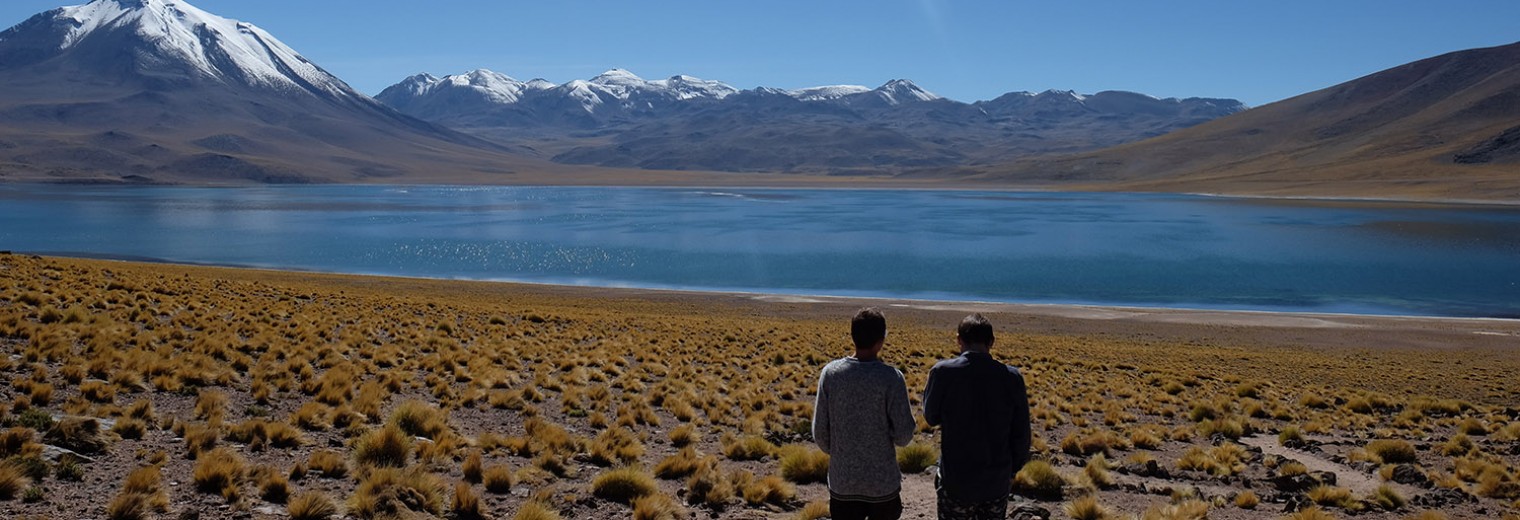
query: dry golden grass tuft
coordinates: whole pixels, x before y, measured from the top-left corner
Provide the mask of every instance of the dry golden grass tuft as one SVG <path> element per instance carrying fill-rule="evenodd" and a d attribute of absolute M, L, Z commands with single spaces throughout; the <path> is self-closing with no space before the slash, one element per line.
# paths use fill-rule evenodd
<path fill-rule="evenodd" d="M 1408 501 L 1406 497 L 1396 489 L 1387 484 L 1380 485 L 1368 498 L 1371 502 L 1383 509 L 1389 511 L 1395 511 L 1403 508 L 1407 505 Z"/>
<path fill-rule="evenodd" d="M 263 465 L 255 471 L 259 488 L 260 498 L 271 503 L 282 504 L 287 503 L 291 492 L 288 474 Z"/>
<path fill-rule="evenodd" d="M 449 509 L 450 514 L 457 520 L 473 520 L 482 519 L 487 517 L 479 496 L 468 482 L 455 482 Z"/>
<path fill-rule="evenodd" d="M 558 512 L 540 501 L 532 500 L 524 502 L 512 519 L 516 520 L 560 520 L 562 517 Z"/>
<path fill-rule="evenodd" d="M 635 499 L 632 504 L 633 508 L 633 520 L 680 520 L 686 517 L 686 512 L 680 504 L 667 495 L 657 493 Z"/>
<path fill-rule="evenodd" d="M 744 435 L 746 436 L 724 439 L 721 443 L 724 456 L 734 461 L 760 460 L 772 456 L 778 448 L 765 438 L 755 435 Z"/>
<path fill-rule="evenodd" d="M 1093 495 L 1088 495 L 1077 499 L 1063 506 L 1062 510 L 1073 520 L 1104 520 L 1113 518 L 1113 513 L 1106 507 L 1101 505 L 1098 501 L 1097 497 Z"/>
<path fill-rule="evenodd" d="M 1115 486 L 1116 482 L 1110 472 L 1111 466 L 1105 457 L 1100 453 L 1091 456 L 1084 467 L 1083 473 L 1087 480 L 1094 486 L 1100 489 L 1109 489 Z"/>
<path fill-rule="evenodd" d="M 644 470 L 634 467 L 621 467 L 605 471 L 597 475 L 592 481 L 592 490 L 594 495 L 600 498 L 626 504 L 630 503 L 635 499 L 653 494 L 658 491 L 658 487 L 653 477 Z"/>
<path fill-rule="evenodd" d="M 328 520 L 338 515 L 338 508 L 331 498 L 322 492 L 314 491 L 308 491 L 296 495 L 290 499 L 287 505 L 287 512 L 292 520 Z"/>
<path fill-rule="evenodd" d="M 668 435 L 671 444 L 676 447 L 684 447 L 700 440 L 700 435 L 692 424 L 683 424 L 672 429 Z"/>
<path fill-rule="evenodd" d="M 1316 506 L 1311 506 L 1284 517 L 1285 520 L 1335 520 L 1335 516 Z"/>
<path fill-rule="evenodd" d="M 1449 516 L 1439 511 L 1434 511 L 1426 510 L 1414 515 L 1406 517 L 1407 520 L 1449 520 Z"/>
<path fill-rule="evenodd" d="M 336 479 L 343 478 L 348 475 L 348 464 L 345 456 L 340 452 L 329 450 L 321 450 L 312 453 L 309 457 L 305 466 L 307 470 L 319 472 L 324 478 Z"/>
<path fill-rule="evenodd" d="M 373 430 L 358 438 L 353 447 L 354 458 L 359 464 L 393 468 L 403 467 L 407 465 L 409 456 L 412 450 L 412 439 L 395 424 Z"/>
<path fill-rule="evenodd" d="M 687 493 L 686 499 L 689 504 L 700 504 L 715 510 L 720 510 L 724 508 L 737 492 L 732 482 L 714 465 L 704 465 L 695 472 L 686 482 Z"/>
<path fill-rule="evenodd" d="M 801 484 L 805 484 L 817 482 L 826 482 L 828 473 L 830 459 L 829 455 L 816 448 L 802 445 L 789 445 L 780 451 L 780 474 L 787 480 Z"/>
<path fill-rule="evenodd" d="M 938 461 L 939 454 L 937 449 L 932 444 L 920 442 L 914 442 L 906 446 L 897 449 L 897 459 L 900 471 L 906 474 L 915 474 L 924 472 L 927 468 Z"/>
<path fill-rule="evenodd" d="M 1193 498 L 1184 498 L 1172 504 L 1153 506 L 1147 509 L 1141 517 L 1142 520 L 1206 520 L 1211 507 L 1209 503 Z"/>
<path fill-rule="evenodd" d="M 827 501 L 815 501 L 808 503 L 798 511 L 795 520 L 818 520 L 824 518 L 830 517 L 829 504 Z"/>
<path fill-rule="evenodd" d="M 0 463 L 0 500 L 13 500 L 32 484 L 32 478 L 27 475 L 25 470 L 21 465 L 10 462 Z"/>
<path fill-rule="evenodd" d="M 1013 487 L 1015 491 L 1024 496 L 1050 500 L 1056 500 L 1063 496 L 1066 479 L 1047 462 L 1042 460 L 1032 460 L 1025 464 L 1015 476 Z"/>
<path fill-rule="evenodd" d="M 435 476 L 419 468 L 401 469 L 385 467 L 371 470 L 361 480 L 349 501 L 349 512 L 361 518 L 370 519 L 393 516 L 400 512 L 410 512 L 441 515 L 443 511 L 445 489 L 441 481 Z"/>
<path fill-rule="evenodd" d="M 1385 439 L 1370 441 L 1364 449 L 1379 462 L 1386 464 L 1413 463 L 1418 462 L 1416 450 L 1413 445 L 1406 441 Z"/>
<path fill-rule="evenodd" d="M 1338 487 L 1325 485 L 1321 485 L 1310 489 L 1307 495 L 1310 500 L 1318 506 L 1333 507 L 1345 509 L 1354 507 L 1355 501 L 1350 490 Z"/>
<path fill-rule="evenodd" d="M 700 456 L 694 447 L 688 446 L 683 448 L 676 453 L 661 460 L 653 469 L 655 476 L 662 479 L 679 479 L 687 477 L 696 471 L 700 466 L 710 462 Z"/>
<path fill-rule="evenodd" d="M 436 440 L 448 429 L 447 414 L 431 404 L 417 400 L 409 400 L 402 403 L 395 408 L 390 416 L 389 423 L 408 435 Z"/>
<path fill-rule="evenodd" d="M 1261 503 L 1260 499 L 1254 491 L 1247 490 L 1236 495 L 1233 500 L 1233 504 L 1237 507 L 1241 509 L 1251 510 L 1256 508 Z"/>
<path fill-rule="evenodd" d="M 495 494 L 506 494 L 511 492 L 512 487 L 515 483 L 515 478 L 510 467 L 503 465 L 495 465 L 486 467 L 481 475 L 483 484 L 486 491 Z"/>
<path fill-rule="evenodd" d="M 229 502 L 236 502 L 240 497 L 240 483 L 246 471 L 244 458 L 232 451 L 224 448 L 219 448 L 199 457 L 193 469 L 192 479 L 198 492 L 220 495 Z"/>
<path fill-rule="evenodd" d="M 474 484 L 480 483 L 483 479 L 484 467 L 483 458 L 479 450 L 471 450 L 466 456 L 461 465 L 461 472 L 466 482 Z"/>

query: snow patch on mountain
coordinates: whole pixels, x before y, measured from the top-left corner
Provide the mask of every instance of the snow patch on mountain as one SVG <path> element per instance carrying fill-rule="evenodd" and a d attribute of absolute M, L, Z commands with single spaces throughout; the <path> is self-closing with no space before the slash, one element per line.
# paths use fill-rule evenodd
<path fill-rule="evenodd" d="M 915 102 L 932 101 L 942 99 L 942 97 L 929 92 L 919 87 L 911 81 L 904 79 L 894 79 L 875 90 L 885 101 L 892 105 L 896 105 L 908 102 Z"/>
<path fill-rule="evenodd" d="M 342 81 L 323 70 L 265 31 L 251 24 L 213 15 L 181 0 L 96 0 L 87 4 L 62 8 L 52 11 L 56 25 L 68 27 L 58 47 L 62 51 L 81 45 L 96 35 L 119 30 L 128 30 L 153 47 L 165 57 L 181 61 L 208 77 L 231 81 L 244 81 L 259 87 L 311 89 L 338 96 L 353 96 L 357 95 Z"/>
<path fill-rule="evenodd" d="M 830 85 L 783 91 L 784 93 L 802 101 L 827 101 L 841 98 L 846 96 L 868 92 L 872 90 L 868 87 L 856 85 Z"/>

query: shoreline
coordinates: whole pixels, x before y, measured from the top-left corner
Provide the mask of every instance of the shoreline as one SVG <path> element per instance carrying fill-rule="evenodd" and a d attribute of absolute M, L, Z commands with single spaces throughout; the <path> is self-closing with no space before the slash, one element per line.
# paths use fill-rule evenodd
<path fill-rule="evenodd" d="M 1113 319 L 1117 316 L 1166 316 L 1186 323 L 1211 324 L 1284 322 L 1302 320 L 1361 320 L 1424 321 L 1448 323 L 1492 323 L 1520 325 L 1520 318 L 1473 316 L 1454 316 L 1282 310 L 1236 309 L 1179 306 L 1084 303 L 1058 303 L 920 298 L 895 296 L 842 295 L 669 287 L 652 287 L 544 282 L 526 280 L 455 278 L 335 271 L 240 264 L 182 261 L 151 257 L 73 252 L 9 250 L 5 253 L 51 258 L 254 271 L 275 274 L 300 274 L 421 281 L 488 284 L 570 290 L 639 293 L 662 293 L 700 297 L 705 296 L 747 299 L 762 302 L 836 304 L 855 303 L 917 308 L 929 310 L 965 308 L 990 309 L 994 312 L 1103 319 Z M 1197 321 L 1186 321 L 1187 316 Z"/>
<path fill-rule="evenodd" d="M 149 187 L 210 188 L 214 189 L 359 186 L 405 188 L 600 188 L 789 190 L 836 191 L 907 191 L 1037 193 L 1094 193 L 1148 195 L 1167 195 L 1250 201 L 1314 202 L 1333 203 L 1435 205 L 1468 207 L 1487 206 L 1509 209 L 1520 209 L 1520 199 L 1430 198 L 1387 196 L 1307 195 L 1284 195 L 1210 192 L 1112 190 L 1091 185 L 1025 184 L 991 183 L 979 186 L 971 181 L 953 183 L 884 177 L 852 177 L 840 178 L 813 176 L 795 180 L 801 182 L 752 183 L 746 178 L 727 184 L 671 183 L 652 178 L 646 183 L 609 182 L 525 183 L 496 183 L 474 184 L 452 183 L 421 184 L 357 183 L 266 184 L 208 183 L 156 183 L 51 181 L 0 178 L 0 184 L 23 185 L 115 187 Z"/>
<path fill-rule="evenodd" d="M 125 267 L 169 268 L 210 271 L 210 275 L 236 274 L 246 278 L 291 281 L 306 279 L 370 287 L 390 284 L 389 291 L 408 288 L 493 294 L 531 295 L 590 303 L 633 301 L 721 307 L 780 315 L 794 315 L 813 320 L 821 316 L 844 315 L 866 305 L 909 314 L 915 322 L 955 319 L 973 312 L 999 315 L 1029 325 L 1029 329 L 1067 334 L 1128 336 L 1147 333 L 1178 338 L 1205 337 L 1228 331 L 1224 336 L 1239 336 L 1242 344 L 1274 343 L 1263 338 L 1277 338 L 1284 331 L 1299 331 L 1307 335 L 1300 344 L 1358 346 L 1346 337 L 1369 338 L 1388 345 L 1420 345 L 1436 348 L 1459 348 L 1482 345 L 1520 346 L 1520 320 L 1501 318 L 1379 315 L 1275 311 L 1229 310 L 1091 305 L 957 301 L 880 297 L 813 296 L 733 291 L 705 291 L 627 287 L 606 287 L 526 282 L 415 277 L 133 260 L 36 255 L 46 260 L 104 264 Z M 1408 338 L 1395 337 L 1408 332 Z"/>

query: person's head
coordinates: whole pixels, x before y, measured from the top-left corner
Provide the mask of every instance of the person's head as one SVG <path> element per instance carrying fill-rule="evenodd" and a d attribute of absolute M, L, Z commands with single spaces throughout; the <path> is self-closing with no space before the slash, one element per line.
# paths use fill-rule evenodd
<path fill-rule="evenodd" d="M 876 352 L 883 346 L 886 333 L 886 323 L 884 315 L 877 308 L 864 308 L 857 312 L 851 321 L 851 336 L 857 352 Z"/>
<path fill-rule="evenodd" d="M 965 317 L 957 327 L 957 342 L 964 351 L 988 352 L 995 342 L 993 325 L 984 317 L 978 313 Z"/>

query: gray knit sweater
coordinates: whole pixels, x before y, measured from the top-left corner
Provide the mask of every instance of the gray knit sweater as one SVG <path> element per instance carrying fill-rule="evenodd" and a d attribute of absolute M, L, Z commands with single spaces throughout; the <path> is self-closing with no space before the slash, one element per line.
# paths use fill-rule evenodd
<path fill-rule="evenodd" d="M 901 488 L 901 475 L 897 465 L 894 445 L 905 446 L 910 442 L 916 427 L 910 407 L 904 378 L 900 371 L 879 361 L 862 361 L 848 357 L 829 362 L 821 372 L 811 431 L 819 447 L 831 456 L 828 474 L 828 486 L 833 497 L 842 500 L 883 501 L 895 497 Z"/>

